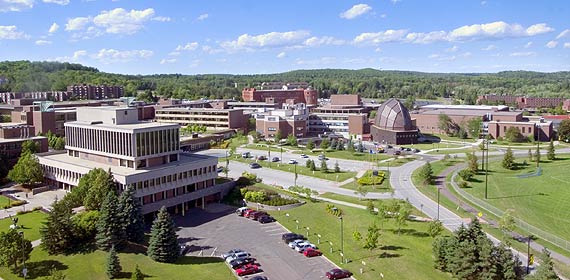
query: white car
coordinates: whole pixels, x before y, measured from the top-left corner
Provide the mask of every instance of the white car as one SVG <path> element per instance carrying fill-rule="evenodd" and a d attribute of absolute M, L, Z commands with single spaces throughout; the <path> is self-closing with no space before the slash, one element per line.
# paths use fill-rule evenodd
<path fill-rule="evenodd" d="M 291 158 L 288 162 L 288 164 L 297 164 L 298 162 L 296 160 L 292 159 Z"/>
<path fill-rule="evenodd" d="M 298 239 L 293 241 L 289 243 L 288 242 L 288 246 L 292 249 L 294 249 L 298 244 L 306 242 L 304 241 L 306 240 Z"/>
<path fill-rule="evenodd" d="M 298 244 L 297 245 L 295 248 L 296 251 L 300 253 L 302 253 L 308 248 L 317 249 L 317 247 L 313 244 L 307 242 L 303 242 Z"/>
<path fill-rule="evenodd" d="M 225 259 L 233 255 L 234 254 L 242 252 L 244 252 L 243 250 L 239 249 L 233 249 L 229 251 L 228 252 L 221 255 L 222 258 Z"/>
<path fill-rule="evenodd" d="M 226 258 L 226 262 L 229 263 L 234 260 L 240 258 L 250 257 L 251 255 L 249 253 L 245 252 L 240 252 L 229 256 L 229 257 Z"/>

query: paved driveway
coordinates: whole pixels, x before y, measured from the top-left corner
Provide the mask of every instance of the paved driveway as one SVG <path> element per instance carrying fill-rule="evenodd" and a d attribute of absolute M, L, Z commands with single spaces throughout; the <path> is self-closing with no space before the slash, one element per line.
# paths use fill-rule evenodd
<path fill-rule="evenodd" d="M 264 272 L 259 275 L 266 275 L 270 280 L 284 279 L 325 279 L 325 272 L 336 267 L 324 257 L 307 258 L 288 247 L 281 239 L 281 235 L 287 231 L 278 223 L 262 224 L 246 218 L 240 217 L 233 213 L 234 209 L 223 205 L 214 205 L 205 210 L 197 209 L 190 210 L 185 217 L 175 217 L 175 222 L 180 229 L 178 233 L 181 242 L 187 242 L 191 246 L 188 254 L 195 256 L 201 254 L 205 256 L 217 256 L 233 248 L 239 248 L 249 252 L 258 260 Z M 251 276 L 242 278 L 248 280 Z M 229 275 L 227 279 L 233 279 Z"/>

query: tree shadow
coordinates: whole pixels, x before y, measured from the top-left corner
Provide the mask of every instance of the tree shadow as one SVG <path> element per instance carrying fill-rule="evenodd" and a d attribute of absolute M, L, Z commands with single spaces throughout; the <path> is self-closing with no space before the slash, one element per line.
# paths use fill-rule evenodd
<path fill-rule="evenodd" d="M 402 234 L 418 237 L 429 237 L 429 234 L 428 234 L 424 232 L 420 232 L 414 229 L 400 229 L 399 233 Z M 398 229 L 391 229 L 391 230 L 394 234 L 398 234 Z"/>
<path fill-rule="evenodd" d="M 223 259 L 216 257 L 206 257 L 186 256 L 182 256 L 178 258 L 178 260 L 174 263 L 178 265 L 200 264 L 219 263 L 223 262 Z"/>
<path fill-rule="evenodd" d="M 390 250 L 394 251 L 399 250 L 408 249 L 408 248 L 400 246 L 392 245 L 388 245 L 380 247 L 381 250 Z"/>
<path fill-rule="evenodd" d="M 467 181 L 472 182 L 479 183 L 483 182 L 483 180 L 475 178 L 472 178 Z"/>
<path fill-rule="evenodd" d="M 195 252 L 203 250 L 205 250 L 213 248 L 212 246 L 203 246 L 189 245 L 187 252 L 189 253 L 191 252 Z"/>
<path fill-rule="evenodd" d="M 126 246 L 121 250 L 119 251 L 122 253 L 141 254 L 146 254 L 147 250 L 147 246 L 144 246 L 146 245 L 136 243 L 128 242 Z"/>
<path fill-rule="evenodd" d="M 27 263 L 26 266 L 28 269 L 27 279 L 33 279 L 50 276 L 52 270 L 59 270 L 59 271 L 68 269 L 68 266 L 56 260 L 41 260 L 43 261 L 31 262 Z"/>
<path fill-rule="evenodd" d="M 194 241 L 200 240 L 204 238 L 192 237 L 187 237 L 185 238 L 178 238 L 180 244 L 181 243 L 185 243 L 183 244 L 188 243 Z"/>
<path fill-rule="evenodd" d="M 379 258 L 396 258 L 401 256 L 400 254 L 394 253 L 393 253 L 384 252 L 379 255 Z"/>
<path fill-rule="evenodd" d="M 499 199 L 514 198 L 523 197 L 540 196 L 549 196 L 549 194 L 544 193 L 540 192 L 539 193 L 531 194 L 527 194 L 513 195 L 507 196 L 493 197 L 489 197 L 489 199 Z"/>

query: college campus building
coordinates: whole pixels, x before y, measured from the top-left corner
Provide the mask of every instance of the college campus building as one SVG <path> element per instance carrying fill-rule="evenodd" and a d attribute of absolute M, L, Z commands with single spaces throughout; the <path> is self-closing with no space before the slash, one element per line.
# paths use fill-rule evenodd
<path fill-rule="evenodd" d="M 243 109 L 202 108 L 167 108 L 165 109 L 157 109 L 155 112 L 155 121 L 162 123 L 171 123 L 178 124 L 182 126 L 193 125 L 198 125 L 207 127 L 208 129 L 219 130 L 235 129 L 236 130 L 247 131 L 248 121 L 248 115 L 244 115 Z"/>
<path fill-rule="evenodd" d="M 80 99 L 98 100 L 103 99 L 114 99 L 122 97 L 124 95 L 123 86 L 93 85 L 82 84 L 80 85 L 72 85 L 67 87 L 67 93 L 69 97 Z"/>
<path fill-rule="evenodd" d="M 256 119 L 256 131 L 266 138 L 274 138 L 277 131 L 281 132 L 282 137 L 286 137 L 287 135 L 292 134 L 299 138 L 307 137 L 309 111 L 304 103 L 298 103 L 296 104 L 283 104 L 283 108 L 270 111 L 264 114 L 257 114 Z"/>
<path fill-rule="evenodd" d="M 477 100 L 477 104 L 499 104 L 512 106 L 518 109 L 527 109 L 550 108 L 554 108 L 563 104 L 568 104 L 569 106 L 570 99 L 565 98 L 551 97 L 546 98 L 544 97 L 528 97 L 524 96 L 502 95 L 491 94 L 489 95 L 484 95 L 478 96 Z M 564 110 L 568 110 L 568 106 L 567 108 Z"/>
<path fill-rule="evenodd" d="M 141 201 L 143 214 L 155 212 L 165 205 L 171 212 L 184 214 L 189 208 L 202 206 L 211 201 L 218 201 L 226 190 L 227 186 L 215 185 L 217 158 L 207 156 L 184 153 L 180 152 L 179 125 L 139 121 L 136 108 L 122 107 L 85 107 L 77 109 L 77 121 L 65 123 L 66 137 L 66 151 L 38 154 L 39 161 L 44 171 L 46 183 L 59 188 L 70 190 L 79 183 L 80 178 L 94 168 L 109 170 L 115 179 L 118 191 L 122 191 L 128 186 L 135 186 L 136 195 Z"/>
<path fill-rule="evenodd" d="M 248 102 L 260 102 L 277 103 L 281 104 L 286 103 L 303 103 L 308 106 L 317 105 L 318 93 L 316 90 L 309 88 L 284 89 L 266 90 L 259 90 L 255 88 L 244 88 L 242 91 L 242 97 L 243 101 Z M 286 101 L 291 100 L 293 101 Z"/>
<path fill-rule="evenodd" d="M 308 132 L 314 135 L 321 134 L 330 134 L 340 135 L 347 139 L 352 136 L 358 139 L 362 139 L 364 135 L 369 133 L 368 117 L 366 112 L 362 105 L 362 102 L 359 95 L 331 95 L 329 103 L 323 103 L 318 107 L 311 108 L 310 111 L 308 125 Z"/>
<path fill-rule="evenodd" d="M 399 145 L 410 144 L 414 144 L 418 142 L 418 131 L 414 122 L 411 118 L 407 109 L 399 100 L 392 98 L 383 103 L 378 109 L 374 122 L 371 127 L 371 137 L 373 141 L 383 144 L 394 144 Z"/>
<path fill-rule="evenodd" d="M 2 164 L 7 164 L 9 167 L 16 163 L 21 153 L 23 143 L 28 140 L 31 140 L 37 143 L 39 148 L 39 152 L 48 152 L 48 142 L 46 137 L 40 136 L 35 136 L 34 127 L 29 125 L 17 123 L 0 123 L 0 153 L 7 162 L 3 162 Z"/>

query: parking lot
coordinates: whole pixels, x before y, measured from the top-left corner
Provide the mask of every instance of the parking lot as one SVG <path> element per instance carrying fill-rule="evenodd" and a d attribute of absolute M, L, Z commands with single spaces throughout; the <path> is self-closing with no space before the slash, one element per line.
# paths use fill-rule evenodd
<path fill-rule="evenodd" d="M 209 206 L 206 210 L 198 209 L 192 209 L 183 217 L 175 217 L 176 224 L 180 229 L 178 233 L 180 242 L 187 242 L 190 246 L 189 255 L 218 256 L 232 249 L 237 248 L 247 251 L 259 262 L 264 272 L 254 275 L 266 275 L 270 280 L 284 279 L 326 279 L 325 272 L 336 267 L 324 257 L 307 258 L 289 247 L 281 240 L 281 234 L 289 232 L 277 223 L 260 224 L 256 221 L 241 217 L 234 213 L 234 208 L 223 205 L 214 204 Z M 241 279 L 248 279 L 253 276 L 246 276 Z M 228 275 L 228 280 L 233 278 Z"/>

